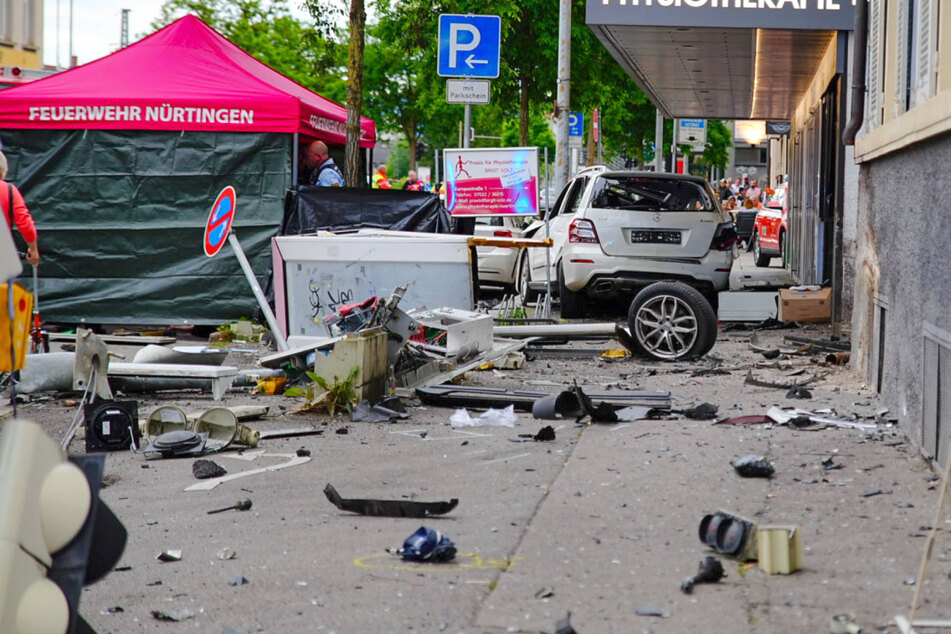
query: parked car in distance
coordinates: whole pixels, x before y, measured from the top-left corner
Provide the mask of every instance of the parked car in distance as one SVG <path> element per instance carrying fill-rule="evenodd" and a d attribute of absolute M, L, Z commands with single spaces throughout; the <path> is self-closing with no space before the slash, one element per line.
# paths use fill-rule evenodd
<path fill-rule="evenodd" d="M 787 259 L 787 213 L 788 209 L 787 184 L 779 185 L 765 207 L 758 212 L 755 221 L 752 239 L 752 248 L 755 264 L 759 267 L 767 267 L 773 257 L 779 256 L 781 260 L 781 266 L 785 266 Z"/>
<path fill-rule="evenodd" d="M 520 249 L 516 247 L 490 246 L 476 246 L 479 282 L 480 286 L 497 287 L 506 292 L 515 291 L 516 269 Z M 510 215 L 508 216 L 476 217 L 474 235 L 485 237 L 521 238 L 523 234 L 524 217 Z"/>
<path fill-rule="evenodd" d="M 604 299 L 631 299 L 643 288 L 657 281 L 682 282 L 697 290 L 714 304 L 717 292 L 728 288 L 737 237 L 733 220 L 720 206 L 716 196 L 704 179 L 686 175 L 649 172 L 611 171 L 601 165 L 582 170 L 567 184 L 550 211 L 549 230 L 554 244 L 549 253 L 547 273 L 559 298 L 562 318 L 584 317 L 589 303 Z M 523 303 L 532 303 L 546 286 L 546 249 L 522 249 L 518 263 L 518 288 Z M 524 230 L 525 237 L 545 238 L 545 222 L 537 219 Z"/>

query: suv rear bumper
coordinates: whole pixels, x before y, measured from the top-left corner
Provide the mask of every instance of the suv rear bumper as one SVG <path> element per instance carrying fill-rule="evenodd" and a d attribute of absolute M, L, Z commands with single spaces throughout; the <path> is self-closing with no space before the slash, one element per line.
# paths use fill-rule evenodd
<path fill-rule="evenodd" d="M 695 260 L 667 260 L 648 258 L 641 259 L 614 257 L 605 257 L 600 250 L 596 263 L 579 262 L 574 260 L 586 259 L 583 253 L 566 253 L 562 264 L 567 288 L 576 292 L 583 292 L 591 298 L 605 298 L 629 296 L 649 284 L 660 281 L 681 281 L 695 288 L 707 296 L 729 288 L 729 279 L 734 257 L 732 251 L 709 251 L 703 258 Z M 632 269 L 642 263 L 643 270 Z"/>

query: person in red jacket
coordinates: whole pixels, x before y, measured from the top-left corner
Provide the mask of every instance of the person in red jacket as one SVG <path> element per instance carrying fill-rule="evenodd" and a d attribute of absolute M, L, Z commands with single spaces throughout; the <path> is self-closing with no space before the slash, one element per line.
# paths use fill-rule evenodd
<path fill-rule="evenodd" d="M 15 186 L 4 180 L 9 169 L 5 155 L 0 151 L 0 208 L 7 223 L 8 229 L 12 232 L 13 225 L 16 224 L 17 228 L 28 246 L 27 259 L 32 266 L 38 266 L 40 259 L 37 242 L 38 236 L 33 220 L 20 192 Z"/>

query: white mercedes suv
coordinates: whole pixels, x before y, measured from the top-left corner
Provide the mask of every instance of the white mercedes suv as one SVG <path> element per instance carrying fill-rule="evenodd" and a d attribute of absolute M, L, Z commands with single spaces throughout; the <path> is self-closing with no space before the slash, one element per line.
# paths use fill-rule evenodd
<path fill-rule="evenodd" d="M 655 282 L 681 282 L 697 290 L 715 307 L 717 293 L 729 288 L 729 278 L 736 251 L 737 234 L 732 218 L 720 206 L 716 196 L 704 179 L 687 175 L 649 172 L 614 171 L 599 166 L 584 169 L 572 178 L 551 208 L 548 223 L 554 244 L 549 254 L 543 249 L 523 249 L 518 264 L 518 289 L 523 303 L 533 302 L 546 287 L 546 263 L 554 291 L 560 298 L 562 318 L 583 317 L 589 304 L 603 298 L 622 299 L 633 298 L 641 289 Z M 546 234 L 545 220 L 536 220 L 524 230 L 526 237 L 544 238 Z"/>

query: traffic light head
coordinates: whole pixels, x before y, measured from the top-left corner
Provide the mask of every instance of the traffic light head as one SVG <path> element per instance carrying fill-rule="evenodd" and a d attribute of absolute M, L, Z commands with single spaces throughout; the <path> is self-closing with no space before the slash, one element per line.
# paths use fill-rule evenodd
<path fill-rule="evenodd" d="M 127 535 L 125 529 L 107 506 L 98 500 L 104 464 L 104 456 L 84 456 L 71 459 L 33 423 L 14 419 L 5 424 L 0 440 L 0 632 L 12 634 L 66 634 L 80 631 L 85 625 L 77 611 L 82 586 L 100 579 L 112 569 L 123 551 Z"/>

